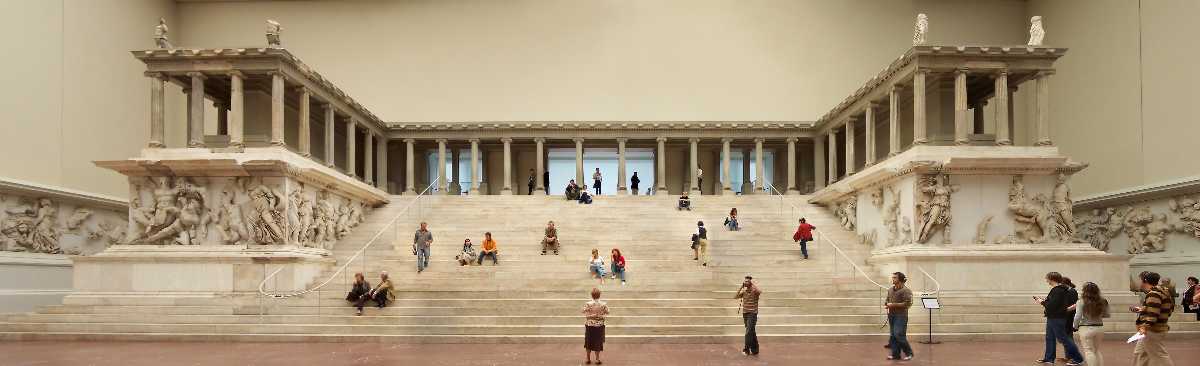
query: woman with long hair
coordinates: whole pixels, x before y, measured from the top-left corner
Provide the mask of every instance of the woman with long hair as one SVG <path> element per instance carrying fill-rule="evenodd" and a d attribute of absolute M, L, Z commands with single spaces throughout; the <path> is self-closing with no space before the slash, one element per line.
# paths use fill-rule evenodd
<path fill-rule="evenodd" d="M 739 227 L 737 215 L 737 208 L 732 208 L 728 216 L 725 221 L 725 224 L 728 230 L 735 231 L 739 230 Z"/>
<path fill-rule="evenodd" d="M 615 279 L 619 277 L 622 286 L 626 285 L 625 275 L 626 263 L 625 259 L 619 249 L 613 247 L 611 254 L 611 266 L 612 274 L 610 278 Z"/>
<path fill-rule="evenodd" d="M 356 315 L 362 315 L 361 299 L 370 292 L 371 288 L 369 283 L 365 279 L 362 273 L 360 272 L 354 275 L 355 280 L 352 288 L 347 295 L 346 300 L 352 303 L 354 303 L 357 308 Z"/>
<path fill-rule="evenodd" d="M 1080 300 L 1077 304 L 1073 323 L 1073 327 L 1079 332 L 1085 364 L 1091 366 L 1103 366 L 1103 357 L 1099 349 L 1104 336 L 1103 319 L 1110 317 L 1108 301 L 1102 296 L 1098 285 L 1087 281 L 1083 286 Z"/>
<path fill-rule="evenodd" d="M 589 270 L 595 277 L 599 279 L 601 285 L 603 284 L 605 275 L 604 270 L 605 264 L 603 260 L 599 255 L 597 249 L 592 249 L 591 253 L 592 257 L 589 263 Z"/>

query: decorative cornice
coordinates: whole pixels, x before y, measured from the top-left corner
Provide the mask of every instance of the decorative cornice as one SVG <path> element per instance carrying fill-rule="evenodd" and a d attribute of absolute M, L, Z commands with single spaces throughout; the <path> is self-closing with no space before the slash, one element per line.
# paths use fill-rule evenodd
<path fill-rule="evenodd" d="M 1191 176 L 1180 179 L 1133 187 L 1121 190 L 1102 193 L 1074 199 L 1074 210 L 1083 210 L 1097 208 L 1109 207 L 1126 204 L 1149 201 L 1188 194 L 1200 193 L 1200 176 Z"/>
<path fill-rule="evenodd" d="M 112 210 L 123 211 L 128 208 L 128 200 L 122 198 L 86 192 L 60 187 L 31 182 L 5 177 L 0 177 L 0 192 L 10 193 L 18 195 L 37 198 L 46 197 L 61 201 L 69 202 Z"/>

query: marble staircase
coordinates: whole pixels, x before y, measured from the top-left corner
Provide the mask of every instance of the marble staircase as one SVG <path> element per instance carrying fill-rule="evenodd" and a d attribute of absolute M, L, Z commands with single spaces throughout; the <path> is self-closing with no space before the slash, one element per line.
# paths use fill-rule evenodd
<path fill-rule="evenodd" d="M 882 339 L 887 336 L 880 309 L 882 291 L 856 271 L 825 242 L 809 245 L 811 260 L 801 260 L 798 248 L 790 239 L 797 218 L 804 215 L 868 274 L 878 273 L 864 263 L 870 248 L 859 244 L 855 234 L 841 229 L 830 212 L 807 203 L 806 196 L 762 196 L 707 196 L 696 198 L 693 211 L 676 211 L 672 197 L 604 196 L 585 206 L 553 196 L 468 196 L 392 197 L 392 204 L 372 211 L 363 224 L 331 250 L 338 263 L 313 279 L 311 287 L 332 279 L 317 291 L 284 299 L 263 298 L 256 293 L 227 296 L 72 296 L 62 305 L 44 307 L 33 313 L 0 315 L 0 339 L 81 339 L 208 341 L 551 342 L 578 342 L 582 336 L 580 309 L 592 287 L 599 287 L 612 310 L 607 331 L 612 342 L 720 342 L 740 340 L 743 330 L 733 295 L 745 275 L 752 274 L 764 292 L 758 332 L 763 339 L 824 340 Z M 945 339 L 1039 338 L 1044 326 L 1040 311 L 1027 294 L 942 294 L 944 309 L 935 314 L 935 336 Z M 363 272 L 373 284 L 381 271 L 388 271 L 398 289 L 397 302 L 384 309 L 368 308 L 361 317 L 343 300 L 354 272 Z M 628 257 L 628 282 L 590 279 L 586 264 L 594 247 L 605 257 L 616 246 Z M 466 237 L 480 247 L 485 230 L 493 233 L 501 251 L 499 265 L 458 266 L 454 259 Z M 411 250 L 412 232 L 420 221 L 427 221 L 435 237 L 430 268 L 418 274 Z M 701 219 L 709 229 L 712 262 L 705 268 L 692 259 L 688 238 Z M 557 222 L 562 248 L 559 255 L 540 255 L 542 230 L 549 219 Z M 916 307 L 911 311 L 910 338 L 924 337 L 928 316 Z M 743 231 L 725 231 L 720 224 L 731 206 L 739 209 Z M 1132 315 L 1114 310 L 1113 335 L 1132 330 Z M 1117 310 L 1137 300 L 1132 294 L 1107 294 Z M 1175 331 L 1200 334 L 1200 327 L 1180 321 Z M 356 260 L 349 259 L 382 230 L 384 234 Z M 885 284 L 885 276 L 872 275 L 872 280 Z"/>

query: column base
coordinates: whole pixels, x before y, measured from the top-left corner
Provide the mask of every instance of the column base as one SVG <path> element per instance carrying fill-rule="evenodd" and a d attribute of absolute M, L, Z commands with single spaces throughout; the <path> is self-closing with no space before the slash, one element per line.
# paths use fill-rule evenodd
<path fill-rule="evenodd" d="M 539 195 L 544 196 L 548 195 L 548 192 L 544 189 L 546 188 L 537 188 L 534 193 L 534 195 Z"/>
<path fill-rule="evenodd" d="M 729 196 L 737 195 L 735 194 L 737 193 L 733 191 L 731 187 L 723 187 L 722 191 L 722 195 Z"/>
<path fill-rule="evenodd" d="M 403 195 L 415 195 L 418 193 L 412 188 L 407 188 L 403 193 Z"/>
<path fill-rule="evenodd" d="M 509 196 L 513 195 L 513 191 L 509 188 L 505 188 L 501 190 L 501 195 L 509 195 Z"/>
<path fill-rule="evenodd" d="M 797 195 L 801 194 L 799 190 L 797 188 L 791 187 L 793 188 L 789 188 L 785 191 L 785 195 Z"/>
<path fill-rule="evenodd" d="M 616 195 L 620 196 L 623 195 L 627 195 L 629 194 L 628 189 L 627 187 L 617 187 Z"/>
<path fill-rule="evenodd" d="M 456 182 L 450 185 L 447 190 L 449 194 L 455 195 L 459 195 L 462 193 L 461 186 L 461 185 Z"/>

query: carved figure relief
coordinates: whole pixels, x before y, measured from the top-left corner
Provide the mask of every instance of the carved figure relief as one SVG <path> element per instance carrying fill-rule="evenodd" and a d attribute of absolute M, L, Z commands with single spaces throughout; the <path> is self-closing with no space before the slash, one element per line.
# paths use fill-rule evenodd
<path fill-rule="evenodd" d="M 986 237 L 988 228 L 993 217 L 992 215 L 988 215 L 980 221 L 981 222 L 977 225 L 975 238 L 974 240 L 974 244 L 986 244 L 987 239 Z"/>
<path fill-rule="evenodd" d="M 913 45 L 922 45 L 926 43 L 926 35 L 928 31 L 928 20 L 926 14 L 920 12 L 917 16 L 914 32 L 913 41 Z"/>
<path fill-rule="evenodd" d="M 1008 209 L 1014 216 L 1016 231 L 1011 235 L 998 239 L 996 243 L 1020 244 L 1043 243 L 1048 241 L 1048 235 L 1052 220 L 1052 214 L 1047 201 L 1047 197 L 1043 194 L 1039 194 L 1030 200 L 1027 196 L 1023 182 L 1023 176 L 1014 174 L 1009 192 Z"/>
<path fill-rule="evenodd" d="M 67 231 L 76 231 L 80 229 L 84 221 L 91 217 L 92 212 L 86 208 L 79 207 L 81 208 L 77 208 L 67 222 Z"/>
<path fill-rule="evenodd" d="M 168 244 L 191 245 L 199 245 L 206 238 L 208 225 L 211 221 L 206 203 L 207 199 L 204 188 L 183 177 L 172 179 L 165 177 L 156 177 L 151 180 L 155 186 L 152 192 L 155 202 L 152 212 L 140 206 L 140 198 L 131 199 L 130 220 L 145 228 L 140 233 L 136 233 L 131 243 L 153 244 L 160 245 Z"/>
<path fill-rule="evenodd" d="M 168 49 L 173 47 L 168 38 L 169 30 L 166 24 L 165 19 L 161 18 L 160 19 L 158 24 L 155 28 L 155 36 L 154 38 L 156 46 L 161 49 Z"/>
<path fill-rule="evenodd" d="M 19 202 L 15 205 L 4 210 L 7 215 L 0 227 L 0 231 L 5 237 L 5 246 L 8 251 L 45 253 L 50 254 L 59 254 L 64 253 L 59 246 L 59 231 L 56 224 L 57 212 L 57 207 L 50 199 L 42 198 L 30 203 Z"/>
<path fill-rule="evenodd" d="M 840 223 L 843 228 L 850 231 L 854 231 L 857 225 L 857 197 L 852 197 L 840 203 L 839 203 L 835 209 L 836 216 L 840 219 Z"/>
<path fill-rule="evenodd" d="M 1076 234 L 1077 238 L 1091 244 L 1094 248 L 1108 252 L 1110 241 L 1114 238 L 1121 232 L 1123 225 L 1123 215 L 1117 215 L 1116 210 L 1111 207 L 1103 209 L 1093 209 L 1090 216 L 1079 217 L 1075 219 L 1077 228 Z"/>
<path fill-rule="evenodd" d="M 1052 237 L 1061 241 L 1066 242 L 1074 241 L 1076 229 L 1072 210 L 1073 203 L 1070 197 L 1070 189 L 1067 183 L 1067 176 L 1063 173 L 1059 173 L 1057 177 L 1057 181 L 1052 193 L 1052 201 L 1050 205 L 1052 224 L 1050 228 Z"/>
<path fill-rule="evenodd" d="M 241 208 L 236 201 L 236 192 L 235 187 L 227 187 L 222 193 L 222 198 L 218 205 L 216 224 L 221 242 L 228 245 L 237 244 L 249 239 L 248 231 L 247 231 Z"/>
<path fill-rule="evenodd" d="M 1127 252 L 1133 254 L 1161 252 L 1165 250 L 1167 235 L 1171 230 L 1171 225 L 1167 223 L 1167 218 L 1165 214 L 1154 214 L 1149 207 L 1143 206 L 1128 211 L 1124 216 L 1123 229 L 1130 241 L 1130 245 Z"/>
<path fill-rule="evenodd" d="M 314 214 L 313 201 L 304 194 L 302 184 L 297 189 L 292 191 L 289 200 L 292 207 L 289 214 L 292 225 L 291 237 L 290 238 L 292 242 L 303 243 L 307 246 L 311 246 L 313 239 L 313 218 Z"/>
<path fill-rule="evenodd" d="M 900 198 L 899 193 L 892 187 L 888 185 L 887 189 L 892 198 L 890 202 L 884 198 L 884 203 L 881 209 L 882 222 L 889 236 L 888 245 L 893 246 L 902 244 L 907 241 L 907 237 L 901 237 L 898 222 L 899 218 Z"/>
<path fill-rule="evenodd" d="M 254 211 L 254 216 L 251 220 L 251 235 L 256 243 L 263 244 L 282 244 L 287 237 L 284 229 L 286 222 L 283 213 L 286 207 L 283 197 L 277 190 L 266 185 L 261 184 L 248 192 Z"/>
<path fill-rule="evenodd" d="M 1179 223 L 1176 225 L 1178 230 L 1200 240 L 1200 200 L 1187 196 L 1173 198 L 1168 201 L 1168 208 L 1179 216 Z"/>
<path fill-rule="evenodd" d="M 1042 46 L 1045 35 L 1042 23 L 1042 16 L 1033 16 L 1030 21 L 1031 27 L 1029 31 L 1030 37 L 1028 42 L 1028 46 Z"/>
<path fill-rule="evenodd" d="M 336 217 L 336 209 L 331 201 L 328 192 L 324 191 L 319 191 L 317 197 L 317 201 L 314 213 L 314 226 L 313 233 L 315 240 L 320 243 L 328 243 L 333 241 L 335 237 Z"/>
<path fill-rule="evenodd" d="M 108 245 L 115 245 L 123 243 L 126 239 L 127 233 L 125 227 L 119 224 L 102 221 L 97 224 L 98 230 L 89 231 L 89 238 L 95 240 L 103 240 Z"/>
<path fill-rule="evenodd" d="M 949 176 L 945 174 L 922 177 L 918 187 L 923 197 L 917 205 L 917 210 L 920 214 L 920 225 L 918 231 L 917 243 L 926 243 L 937 230 L 942 232 L 942 244 L 950 244 L 949 229 L 951 223 L 950 196 L 959 189 L 957 185 L 950 185 Z"/>
<path fill-rule="evenodd" d="M 280 37 L 282 29 L 281 25 L 277 21 L 268 19 L 266 22 L 267 25 L 266 30 L 266 36 L 267 42 L 269 47 L 276 48 L 281 48 L 281 41 Z"/>

